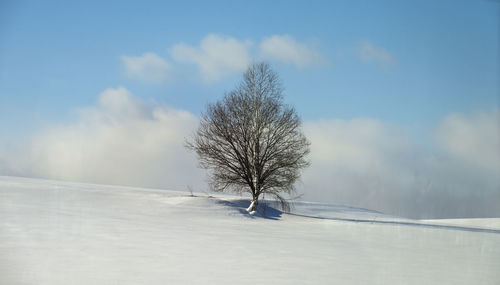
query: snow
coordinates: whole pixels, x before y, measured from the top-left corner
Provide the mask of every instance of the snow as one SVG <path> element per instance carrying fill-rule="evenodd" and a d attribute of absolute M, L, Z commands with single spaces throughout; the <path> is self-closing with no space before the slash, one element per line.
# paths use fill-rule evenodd
<path fill-rule="evenodd" d="M 298 202 L 290 215 L 268 207 L 264 215 L 262 206 L 254 216 L 245 212 L 250 202 L 239 197 L 220 195 L 211 198 L 205 194 L 190 195 L 184 192 L 76 183 L 9 177 L 0 177 L 0 284 L 263 284 L 500 284 L 500 219 L 429 220 L 423 221 L 403 219 L 364 209 L 316 203 Z"/>
<path fill-rule="evenodd" d="M 469 219 L 444 219 L 426 220 L 422 220 L 422 222 L 430 223 L 434 224 L 443 225 L 449 225 L 464 226 L 474 228 L 488 229 L 499 230 L 500 232 L 500 218 L 471 218 Z"/>

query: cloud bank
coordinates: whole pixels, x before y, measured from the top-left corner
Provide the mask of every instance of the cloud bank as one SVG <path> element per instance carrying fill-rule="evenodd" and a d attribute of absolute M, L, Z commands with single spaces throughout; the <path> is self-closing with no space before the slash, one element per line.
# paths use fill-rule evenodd
<path fill-rule="evenodd" d="M 450 114 L 437 125 L 429 143 L 424 145 L 401 126 L 389 124 L 375 119 L 363 118 L 348 120 L 329 119 L 304 122 L 303 130 L 311 142 L 310 167 L 304 171 L 298 192 L 304 194 L 304 200 L 326 202 L 360 207 L 377 210 L 388 214 L 416 218 L 500 217 L 500 156 L 499 111 L 471 114 Z M 189 112 L 175 109 L 163 104 L 141 100 L 122 87 L 107 89 L 100 94 L 95 105 L 78 110 L 76 121 L 63 125 L 49 127 L 34 135 L 26 146 L 17 153 L 13 152 L 0 154 L 0 175 L 19 175 L 87 182 L 184 190 L 189 185 L 198 191 L 207 189 L 204 171 L 198 169 L 195 156 L 184 148 L 184 140 L 197 128 L 198 118 Z"/>
<path fill-rule="evenodd" d="M 203 185 L 204 174 L 198 169 L 195 157 L 183 148 L 183 141 L 197 125 L 197 118 L 188 112 L 174 109 L 166 105 L 148 103 L 135 97 L 124 87 L 106 89 L 100 95 L 96 105 L 78 111 L 79 116 L 75 123 L 47 128 L 35 135 L 24 160 L 28 165 L 23 168 L 36 177 L 97 183 L 167 188 L 183 190 L 189 185 L 198 189 Z"/>
<path fill-rule="evenodd" d="M 446 117 L 436 130 L 436 139 L 431 147 L 426 147 L 415 142 L 407 132 L 400 127 L 384 123 L 375 119 L 327 120 L 305 123 L 304 128 L 306 135 L 312 141 L 311 167 L 304 172 L 303 183 L 299 188 L 305 194 L 304 199 L 326 201 L 378 210 L 390 214 L 416 218 L 489 217 L 500 216 L 500 149 L 498 121 L 498 111 L 471 116 L 453 115 Z"/>
<path fill-rule="evenodd" d="M 436 137 L 438 141 L 449 154 L 458 158 L 469 164 L 482 168 L 487 171 L 499 171 L 500 157 L 500 117 L 498 111 L 493 113 L 488 113 L 482 112 L 472 115 L 466 116 L 462 114 L 452 114 L 446 117 L 440 125 L 436 132 Z"/>

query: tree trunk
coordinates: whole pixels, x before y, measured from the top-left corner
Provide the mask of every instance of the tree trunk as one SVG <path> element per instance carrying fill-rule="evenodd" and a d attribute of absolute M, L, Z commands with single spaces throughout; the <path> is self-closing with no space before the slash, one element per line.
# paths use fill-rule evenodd
<path fill-rule="evenodd" d="M 258 196 L 254 196 L 250 205 L 247 209 L 247 210 L 249 213 L 253 213 L 253 212 L 257 211 L 258 201 Z"/>

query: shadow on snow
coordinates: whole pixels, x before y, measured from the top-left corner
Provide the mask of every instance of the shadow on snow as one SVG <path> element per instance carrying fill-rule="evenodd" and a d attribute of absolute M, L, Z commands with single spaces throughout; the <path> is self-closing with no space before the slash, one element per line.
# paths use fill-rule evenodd
<path fill-rule="evenodd" d="M 245 199 L 240 199 L 238 200 L 230 200 L 232 201 L 224 200 L 217 200 L 217 203 L 224 206 L 230 207 L 235 209 L 245 216 L 253 219 L 257 218 L 261 218 L 273 220 L 278 220 L 282 217 L 283 212 L 273 207 L 274 202 L 266 201 L 260 201 L 257 207 L 257 211 L 253 214 L 248 213 L 246 209 L 250 206 L 250 201 Z"/>
<path fill-rule="evenodd" d="M 286 213 L 289 215 L 307 218 L 326 220 L 342 221 L 347 222 L 361 223 L 380 224 L 385 224 L 403 226 L 412 226 L 430 228 L 443 229 L 464 231 L 475 232 L 480 232 L 489 233 L 500 234 L 500 230 L 483 228 L 477 228 L 461 226 L 449 225 L 443 225 L 431 224 L 415 222 L 381 220 L 371 219 L 359 219 L 351 218 L 329 217 L 324 217 L 309 215 L 300 214 L 292 213 Z"/>
<path fill-rule="evenodd" d="M 358 223 L 381 224 L 403 226 L 410 226 L 428 228 L 453 230 L 499 234 L 500 234 L 500 230 L 483 228 L 479 228 L 451 225 L 441 225 L 408 221 L 397 221 L 370 219 L 353 218 L 333 217 L 326 217 L 315 215 L 310 215 L 297 213 L 285 212 L 279 210 L 274 207 L 276 203 L 272 201 L 260 201 L 258 207 L 257 212 L 253 214 L 248 213 L 246 209 L 250 206 L 250 201 L 246 199 L 241 199 L 237 200 L 217 200 L 218 204 L 236 209 L 240 213 L 245 216 L 252 219 L 261 218 L 273 220 L 279 220 L 284 214 L 292 216 L 314 219 L 338 221 Z M 334 211 L 332 212 L 342 212 L 348 209 L 355 209 L 359 211 L 373 212 L 378 213 L 378 212 L 365 209 L 349 207 L 344 207 L 345 209 Z"/>

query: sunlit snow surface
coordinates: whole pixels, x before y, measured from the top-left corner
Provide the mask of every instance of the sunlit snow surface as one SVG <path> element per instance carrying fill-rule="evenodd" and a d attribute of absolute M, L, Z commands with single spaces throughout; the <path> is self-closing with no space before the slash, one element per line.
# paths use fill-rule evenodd
<path fill-rule="evenodd" d="M 452 284 L 500 284 L 500 219 L 427 220 L 421 221 L 396 218 L 363 209 L 304 202 L 296 203 L 292 215 L 270 208 L 252 217 L 243 210 L 250 204 L 243 199 L 221 195 L 209 196 L 202 194 L 190 198 L 189 193 L 6 177 L 0 177 L 0 284 Z"/>

